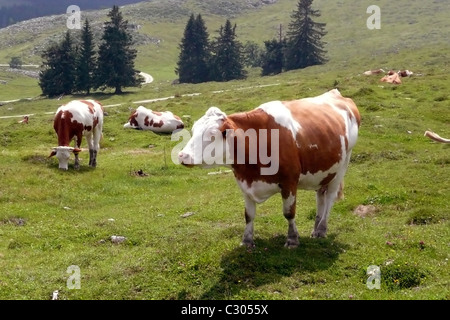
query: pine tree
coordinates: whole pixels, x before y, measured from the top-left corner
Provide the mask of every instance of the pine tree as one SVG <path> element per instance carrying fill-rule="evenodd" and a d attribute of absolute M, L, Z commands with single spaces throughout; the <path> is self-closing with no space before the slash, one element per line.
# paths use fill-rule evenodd
<path fill-rule="evenodd" d="M 195 18 L 194 14 L 192 14 L 186 25 L 183 38 L 179 46 L 180 50 L 179 59 L 175 72 L 179 75 L 179 79 L 180 83 L 199 83 L 208 81 L 209 77 L 208 64 L 210 60 L 209 41 L 209 36 L 203 19 L 200 14 Z"/>
<path fill-rule="evenodd" d="M 281 73 L 283 70 L 283 66 L 284 56 L 283 52 L 286 45 L 286 41 L 284 40 L 278 41 L 280 40 L 272 39 L 274 40 L 265 41 L 265 47 L 266 51 L 263 55 L 262 61 L 262 70 L 261 74 L 264 76 L 269 75 L 273 75 Z"/>
<path fill-rule="evenodd" d="M 75 75 L 75 55 L 72 37 L 71 39 L 70 31 L 67 31 L 65 37 L 60 44 L 55 44 L 51 46 L 42 54 L 44 70 L 41 70 L 39 84 L 44 95 L 49 96 L 53 96 L 72 93 L 74 87 Z"/>
<path fill-rule="evenodd" d="M 96 88 L 104 89 L 108 87 L 115 88 L 115 94 L 121 94 L 123 87 L 134 87 L 139 86 L 142 82 L 142 77 L 140 77 L 134 67 L 134 61 L 137 55 L 137 50 L 132 48 L 133 42 L 132 36 L 128 29 L 128 21 L 124 20 L 118 6 L 114 6 L 107 16 L 111 19 L 105 23 L 102 39 L 103 41 L 99 48 L 98 67 L 96 71 Z"/>
<path fill-rule="evenodd" d="M 286 70 L 290 70 L 303 68 L 314 65 L 322 64 L 326 62 L 327 60 L 325 56 L 326 52 L 323 48 L 325 44 L 321 42 L 321 38 L 326 35 L 325 27 L 326 23 L 318 23 L 313 21 L 313 18 L 320 17 L 320 11 L 312 9 L 311 7 L 313 0 L 299 0 L 296 11 L 294 11 L 291 17 L 293 19 L 289 25 L 289 30 L 287 34 L 287 45 L 285 55 L 286 60 L 285 65 Z"/>
<path fill-rule="evenodd" d="M 96 66 L 95 50 L 93 40 L 93 33 L 90 25 L 88 20 L 86 19 L 82 32 L 81 37 L 81 46 L 78 55 L 77 54 L 76 70 L 75 89 L 78 91 L 85 91 L 89 96 L 91 88 L 95 87 L 94 78 L 94 73 Z"/>
<path fill-rule="evenodd" d="M 237 79 L 242 79 L 246 78 L 247 74 L 243 66 L 242 44 L 237 40 L 236 31 L 236 25 L 232 26 L 230 20 L 227 19 L 225 25 L 220 27 L 219 36 L 213 44 L 213 54 L 211 67 L 212 75 L 212 80 L 217 81 L 227 81 Z"/>

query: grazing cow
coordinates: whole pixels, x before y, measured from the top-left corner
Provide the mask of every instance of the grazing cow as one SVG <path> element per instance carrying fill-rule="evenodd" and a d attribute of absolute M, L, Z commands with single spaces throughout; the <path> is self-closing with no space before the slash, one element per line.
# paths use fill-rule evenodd
<path fill-rule="evenodd" d="M 100 148 L 100 141 L 102 134 L 104 111 L 103 107 L 99 102 L 92 100 L 74 100 L 65 105 L 59 107 L 54 118 L 54 128 L 58 137 L 58 147 L 54 147 L 50 157 L 55 156 L 59 159 L 59 169 L 68 170 L 68 161 L 72 152 L 75 156 L 75 169 L 79 169 L 79 159 L 78 155 L 81 150 L 81 144 L 83 135 L 85 136 L 88 144 L 89 152 L 89 166 L 96 167 L 97 163 L 97 155 Z M 69 146 L 72 139 L 75 140 L 75 148 Z"/>
<path fill-rule="evenodd" d="M 208 167 L 225 164 L 231 167 L 245 200 L 245 215 L 246 225 L 243 237 L 243 244 L 253 247 L 253 221 L 255 216 L 257 203 L 262 203 L 276 193 L 281 193 L 283 204 L 283 213 L 288 222 L 288 230 L 286 247 L 298 247 L 298 232 L 295 224 L 296 200 L 297 189 L 316 190 L 317 212 L 312 237 L 325 237 L 327 230 L 327 220 L 334 202 L 342 195 L 343 181 L 349 162 L 352 150 L 356 143 L 361 119 L 355 103 L 349 98 L 344 98 L 336 88 L 319 96 L 291 101 L 274 101 L 263 104 L 249 112 L 227 115 L 216 107 L 211 107 L 204 116 L 194 123 L 192 130 L 192 137 L 178 155 L 178 161 L 189 168 L 193 166 Z M 206 142 L 214 140 L 214 148 Z"/>
<path fill-rule="evenodd" d="M 169 111 L 161 112 L 153 111 L 142 106 L 139 106 L 130 116 L 128 122 L 124 124 L 124 128 L 129 128 L 143 130 L 150 130 L 154 132 L 161 133 L 171 133 L 176 130 L 184 128 L 184 124 L 180 118 Z"/>
<path fill-rule="evenodd" d="M 424 136 L 428 137 L 433 140 L 437 142 L 443 143 L 447 144 L 450 143 L 450 139 L 447 139 L 442 137 L 435 133 L 431 131 L 425 131 Z"/>

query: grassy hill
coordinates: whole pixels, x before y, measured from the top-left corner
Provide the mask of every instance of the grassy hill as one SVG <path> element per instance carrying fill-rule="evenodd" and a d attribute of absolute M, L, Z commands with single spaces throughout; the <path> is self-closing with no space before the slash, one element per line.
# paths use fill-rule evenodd
<path fill-rule="evenodd" d="M 91 95 L 106 106 L 105 128 L 96 170 L 88 169 L 86 152 L 81 154 L 81 170 L 59 171 L 56 159 L 47 157 L 57 140 L 52 127 L 53 113 L 58 105 L 83 96 L 67 96 L 60 100 L 39 98 L 0 105 L 0 299 L 49 299 L 53 290 L 59 290 L 61 299 L 73 300 L 96 299 L 268 299 L 448 300 L 450 296 L 450 276 L 448 270 L 450 166 L 449 146 L 435 143 L 422 135 L 428 128 L 445 137 L 450 137 L 448 32 L 448 2 L 436 1 L 426 7 L 419 1 L 376 1 L 382 10 L 381 30 L 368 30 L 366 26 L 368 1 L 315 1 L 315 6 L 322 11 L 321 21 L 327 22 L 329 63 L 270 77 L 259 77 L 259 69 L 251 70 L 248 80 L 194 85 L 171 85 L 179 41 L 187 18 L 183 12 L 193 12 L 213 2 L 188 1 L 171 2 L 173 9 L 145 10 L 162 2 L 148 2 L 122 9 L 129 20 L 143 25 L 139 33 L 162 41 L 139 46 L 138 68 L 153 75 L 156 81 L 118 96 L 105 92 Z M 355 101 L 363 115 L 360 134 L 345 181 L 345 199 L 334 206 L 330 218 L 328 239 L 309 239 L 315 212 L 314 192 L 299 191 L 296 222 L 300 235 L 300 247 L 294 250 L 283 249 L 288 224 L 282 215 L 280 196 L 275 196 L 257 207 L 255 226 L 256 248 L 249 249 L 239 246 L 244 228 L 244 202 L 232 175 L 217 169 L 188 169 L 171 163 L 171 152 L 178 143 L 169 136 L 123 129 L 132 108 L 143 105 L 156 110 L 169 110 L 185 119 L 188 128 L 213 104 L 227 113 L 249 110 L 266 101 L 293 99 L 320 94 L 334 87 Z M 234 14 L 241 40 L 262 41 L 275 35 L 280 23 L 287 24 L 296 1 L 281 1 Z M 39 96 L 35 80 L 0 70 L 0 80 L 9 77 L 6 85 L 0 84 L 0 100 Z M 34 47 L 64 29 L 41 29 L 32 37 L 26 32 L 19 32 L 13 37 L 30 40 L 0 48 L 1 61 L 22 51 L 26 58 Z M 379 82 L 380 76 L 364 76 L 361 72 L 375 68 L 411 69 L 415 74 L 397 86 Z M 381 287 L 371 290 L 367 287 L 367 268 L 373 264 L 381 268 Z M 67 288 L 67 267 L 80 266 L 81 290 Z M 205 18 L 211 35 L 226 17 L 205 9 Z M 119 244 L 111 243 L 111 235 L 126 236 L 126 242 Z M 23 114 L 30 114 L 30 123 L 26 125 L 18 122 Z M 357 209 L 361 204 L 372 211 L 364 217 Z M 170 98 L 153 102 L 135 102 L 164 97 Z M 13 29 L 3 30 L 0 39 Z M 141 169 L 148 175 L 136 174 Z"/>

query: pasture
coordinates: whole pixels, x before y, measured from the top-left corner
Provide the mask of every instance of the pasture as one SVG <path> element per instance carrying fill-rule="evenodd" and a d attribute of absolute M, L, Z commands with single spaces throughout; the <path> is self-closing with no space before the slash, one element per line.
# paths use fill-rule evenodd
<path fill-rule="evenodd" d="M 430 129 L 445 137 L 450 137 L 449 89 L 449 66 L 444 56 L 425 50 L 415 53 L 414 75 L 398 86 L 379 82 L 379 76 L 364 76 L 362 66 L 331 69 L 326 65 L 264 78 L 252 75 L 245 81 L 191 85 L 154 84 L 131 90 L 124 95 L 96 94 L 90 96 L 107 106 L 104 129 L 97 169 L 88 168 L 88 151 L 80 153 L 81 169 L 75 172 L 72 159 L 67 172 L 59 171 L 57 160 L 47 158 L 57 141 L 52 125 L 53 113 L 59 105 L 79 96 L 64 97 L 61 101 L 41 98 L 0 105 L 0 117 L 31 114 L 29 125 L 18 123 L 20 118 L 0 118 L 0 299 L 50 300 L 53 290 L 59 290 L 60 300 L 163 299 L 290 299 L 387 299 L 449 299 L 449 235 L 450 146 L 436 143 L 423 136 L 424 131 Z M 281 211 L 281 198 L 277 195 L 258 206 L 255 222 L 255 248 L 249 249 L 240 245 L 245 224 L 243 199 L 232 174 L 222 169 L 190 169 L 173 164 L 170 152 L 180 141 L 171 141 L 171 136 L 123 129 L 132 108 L 137 108 L 136 101 L 164 97 L 174 98 L 143 105 L 154 110 L 169 110 L 185 119 L 188 128 L 211 106 L 215 105 L 228 113 L 250 110 L 267 101 L 300 98 L 320 94 L 335 87 L 356 102 L 362 115 L 360 133 L 345 180 L 345 199 L 335 204 L 330 216 L 328 238 L 310 239 L 315 212 L 315 192 L 299 190 L 296 222 L 300 237 L 300 247 L 291 250 L 283 248 L 288 225 Z M 381 271 L 380 288 L 370 290 L 367 285 L 368 266 L 378 266 Z M 69 266 L 79 266 L 79 289 L 68 288 Z M 410 55 L 402 53 L 384 58 L 394 65 Z M 361 204 L 372 211 L 362 216 L 354 212 Z M 126 237 L 123 243 L 113 243 L 110 238 L 114 235 Z"/>

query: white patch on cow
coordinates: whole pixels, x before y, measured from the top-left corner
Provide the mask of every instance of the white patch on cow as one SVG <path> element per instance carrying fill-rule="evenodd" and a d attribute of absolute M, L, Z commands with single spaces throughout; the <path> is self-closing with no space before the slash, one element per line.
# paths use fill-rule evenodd
<path fill-rule="evenodd" d="M 250 199 L 257 203 L 262 203 L 275 194 L 281 191 L 280 186 L 276 183 L 269 183 L 262 181 L 255 181 L 249 186 L 246 180 L 236 180 L 243 193 L 247 195 Z"/>
<path fill-rule="evenodd" d="M 257 108 L 261 109 L 274 118 L 275 122 L 291 131 L 294 140 L 296 140 L 296 136 L 301 126 L 298 122 L 294 120 L 290 111 L 281 101 L 271 101 L 273 102 L 264 103 Z"/>
<path fill-rule="evenodd" d="M 290 211 L 292 206 L 294 205 L 296 200 L 296 196 L 291 193 L 290 193 L 289 197 L 283 201 L 283 212 L 288 212 Z"/>

